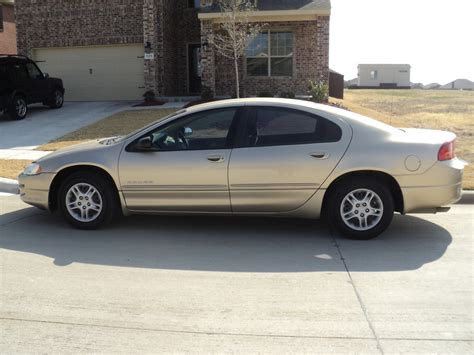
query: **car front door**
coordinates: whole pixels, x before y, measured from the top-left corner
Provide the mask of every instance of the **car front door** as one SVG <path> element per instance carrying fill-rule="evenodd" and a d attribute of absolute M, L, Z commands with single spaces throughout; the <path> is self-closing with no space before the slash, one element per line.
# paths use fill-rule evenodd
<path fill-rule="evenodd" d="M 122 190 L 128 208 L 132 211 L 156 211 L 231 212 L 227 175 L 233 141 L 234 126 L 238 116 L 238 108 L 230 108 L 206 111 L 185 116 L 177 119 L 145 134 L 127 146 L 120 156 L 119 165 L 119 173 Z"/>
<path fill-rule="evenodd" d="M 352 133 L 350 128 L 342 121 L 337 124 L 328 119 L 304 111 L 270 106 L 266 107 L 248 107 L 240 144 L 233 150 L 229 170 L 229 182 L 232 210 L 237 213 L 244 212 L 285 212 L 294 210 L 303 205 L 319 188 L 339 162 L 349 144 Z"/>

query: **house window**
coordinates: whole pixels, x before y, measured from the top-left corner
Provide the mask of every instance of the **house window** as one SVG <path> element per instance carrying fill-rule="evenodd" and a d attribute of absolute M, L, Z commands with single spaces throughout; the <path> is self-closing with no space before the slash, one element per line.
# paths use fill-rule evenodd
<path fill-rule="evenodd" d="M 293 72 L 293 32 L 287 32 L 265 31 L 259 34 L 256 37 L 249 45 L 246 50 L 247 75 L 256 77 L 261 76 L 292 76 Z"/>
<path fill-rule="evenodd" d="M 370 72 L 370 76 L 372 80 L 377 80 L 378 78 L 378 71 L 376 70 L 374 70 Z"/>

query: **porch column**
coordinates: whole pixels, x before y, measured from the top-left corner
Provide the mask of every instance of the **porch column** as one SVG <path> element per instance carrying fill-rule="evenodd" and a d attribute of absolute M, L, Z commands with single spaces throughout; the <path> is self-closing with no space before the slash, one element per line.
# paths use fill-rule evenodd
<path fill-rule="evenodd" d="M 143 5 L 143 34 L 145 50 L 145 54 L 154 55 L 154 59 L 149 59 L 145 58 L 144 63 L 144 71 L 145 87 L 144 92 L 151 90 L 158 96 L 162 96 L 161 88 L 159 82 L 159 69 L 160 71 L 159 53 L 162 49 L 161 43 L 159 41 L 159 23 L 160 19 L 159 14 L 158 0 L 144 0 Z M 147 44 L 149 44 L 147 49 Z"/>
<path fill-rule="evenodd" d="M 329 42 L 330 24 L 330 20 L 329 16 L 318 16 L 317 21 L 317 51 L 318 55 L 317 62 L 318 80 L 321 80 L 329 84 Z"/>
<path fill-rule="evenodd" d="M 212 21 L 207 20 L 201 20 L 201 41 L 202 49 L 201 54 L 202 76 L 201 74 L 202 85 L 210 88 L 213 94 L 216 95 L 215 78 L 215 52 L 214 48 L 211 44 L 214 35 Z"/>

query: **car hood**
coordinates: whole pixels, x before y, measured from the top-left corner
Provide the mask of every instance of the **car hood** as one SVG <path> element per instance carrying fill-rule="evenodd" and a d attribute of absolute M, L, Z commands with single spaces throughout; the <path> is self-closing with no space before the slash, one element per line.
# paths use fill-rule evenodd
<path fill-rule="evenodd" d="M 53 152 L 38 160 L 38 162 L 42 162 L 59 157 L 64 157 L 69 155 L 73 156 L 79 155 L 82 153 L 89 153 L 96 150 L 102 150 L 110 146 L 110 142 L 113 137 L 111 138 L 105 138 L 93 140 L 65 147 Z"/>

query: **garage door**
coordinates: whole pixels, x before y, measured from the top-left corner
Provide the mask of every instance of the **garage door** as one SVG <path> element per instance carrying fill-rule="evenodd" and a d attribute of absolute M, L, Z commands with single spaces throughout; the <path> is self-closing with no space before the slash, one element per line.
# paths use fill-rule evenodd
<path fill-rule="evenodd" d="M 143 44 L 138 45 L 102 46 L 34 49 L 34 59 L 38 62 L 38 66 L 52 77 L 58 77 L 63 80 L 66 91 L 66 100 L 75 101 L 127 100 L 136 100 L 141 99 L 144 92 L 144 62 L 143 55 L 144 51 Z"/>

